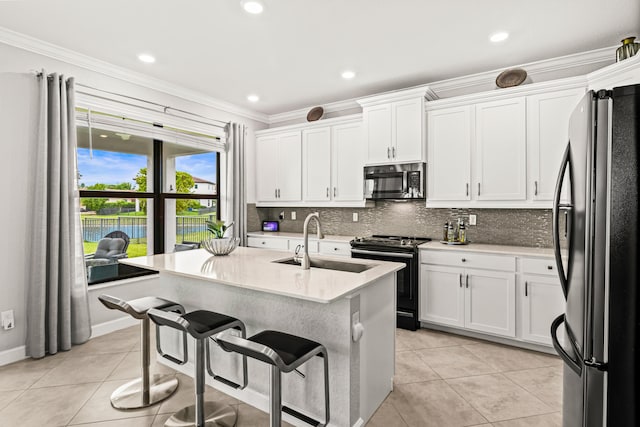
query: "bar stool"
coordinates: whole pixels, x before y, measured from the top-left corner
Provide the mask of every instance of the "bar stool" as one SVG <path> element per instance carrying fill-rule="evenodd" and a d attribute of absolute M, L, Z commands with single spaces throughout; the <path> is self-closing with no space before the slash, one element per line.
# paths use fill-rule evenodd
<path fill-rule="evenodd" d="M 314 426 L 327 426 L 330 420 L 329 397 L 328 354 L 326 349 L 322 344 L 300 337 L 277 331 L 266 330 L 246 339 L 228 334 L 221 334 L 216 337 L 216 343 L 225 350 L 235 352 L 261 361 L 271 365 L 270 380 L 270 427 L 280 427 L 282 416 L 281 412 L 285 412 Z M 287 373 L 295 370 L 301 365 L 316 355 L 324 358 L 325 412 L 325 420 L 323 424 L 309 417 L 281 404 L 281 372 Z"/>
<path fill-rule="evenodd" d="M 178 379 L 169 375 L 157 375 L 150 376 L 149 368 L 150 364 L 150 343 L 148 310 L 153 308 L 184 313 L 184 308 L 179 304 L 172 301 L 157 297 L 145 297 L 128 301 L 107 295 L 100 295 L 98 298 L 105 307 L 122 311 L 141 321 L 141 365 L 142 377 L 129 382 L 116 389 L 111 396 L 111 405 L 117 409 L 134 409 L 147 407 L 164 400 L 173 394 L 178 387 Z M 186 334 L 182 338 L 186 346 Z"/>
<path fill-rule="evenodd" d="M 148 315 L 153 322 L 160 326 L 167 326 L 189 334 L 195 339 L 195 404 L 184 408 L 173 414 L 165 423 L 165 427 L 181 427 L 194 426 L 198 427 L 211 426 L 220 426 L 231 427 L 235 426 L 237 418 L 236 412 L 231 406 L 217 402 L 204 402 L 205 380 L 205 356 L 207 360 L 207 370 L 215 379 L 240 390 L 247 385 L 247 377 L 246 356 L 243 356 L 243 385 L 240 385 L 214 374 L 211 368 L 209 359 L 209 338 L 219 333 L 232 328 L 240 331 L 242 338 L 246 337 L 246 331 L 243 322 L 235 318 L 218 313 L 202 310 L 195 311 L 182 315 L 150 308 Z"/>

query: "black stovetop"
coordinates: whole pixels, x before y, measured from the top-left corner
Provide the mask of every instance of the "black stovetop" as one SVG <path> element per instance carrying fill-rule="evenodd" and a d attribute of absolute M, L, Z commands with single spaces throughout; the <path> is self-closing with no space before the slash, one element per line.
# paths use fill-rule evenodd
<path fill-rule="evenodd" d="M 418 245 L 432 240 L 430 238 L 422 237 L 393 236 L 383 235 L 373 235 L 366 237 L 357 237 L 350 242 L 352 247 L 367 247 L 371 248 L 376 247 L 387 248 L 385 247 L 400 248 L 404 248 L 410 250 L 414 250 Z"/>

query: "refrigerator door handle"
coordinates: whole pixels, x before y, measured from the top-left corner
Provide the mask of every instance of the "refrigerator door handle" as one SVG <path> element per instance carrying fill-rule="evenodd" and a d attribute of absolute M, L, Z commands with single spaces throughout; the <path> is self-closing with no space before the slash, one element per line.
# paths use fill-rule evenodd
<path fill-rule="evenodd" d="M 566 364 L 571 369 L 580 377 L 582 373 L 582 363 L 578 360 L 574 360 L 566 351 L 560 344 L 557 337 L 557 330 L 560 325 L 565 322 L 565 314 L 561 314 L 552 322 L 551 327 L 551 336 L 553 345 L 555 349 Z M 579 354 L 574 349 L 574 353 Z M 573 348 L 575 344 L 571 343 Z M 571 341 L 570 337 L 566 337 L 570 340 Z"/>
<path fill-rule="evenodd" d="M 560 209 L 567 211 L 571 211 L 574 205 L 570 204 L 561 204 L 560 201 L 564 178 L 567 167 L 570 163 L 570 143 L 569 143 L 564 153 L 555 189 L 554 198 L 554 202 L 552 210 L 553 216 L 552 222 L 553 236 L 554 253 L 559 276 L 563 292 L 566 300 L 568 288 L 567 278 L 561 256 L 560 240 L 559 219 Z"/>

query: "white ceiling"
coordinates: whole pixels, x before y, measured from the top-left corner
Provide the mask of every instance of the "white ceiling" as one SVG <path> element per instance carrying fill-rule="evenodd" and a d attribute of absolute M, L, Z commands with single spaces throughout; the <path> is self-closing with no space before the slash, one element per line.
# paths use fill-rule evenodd
<path fill-rule="evenodd" d="M 271 114 L 445 79 L 615 45 L 626 35 L 640 35 L 640 0 L 266 0 L 262 15 L 250 15 L 243 11 L 238 0 L 148 0 L 58 1 L 31 0 L 27 1 L 0 1 L 0 26 L 133 70 L 198 91 L 205 95 L 266 114 Z M 509 31 L 511 38 L 500 44 L 489 43 L 488 36 L 499 30 Z M 156 64 L 143 64 L 136 59 L 141 52 L 152 53 L 157 59 Z M 346 69 L 357 71 L 356 79 L 344 81 L 339 74 Z M 246 98 L 249 93 L 259 94 L 261 100 L 253 105 Z"/>

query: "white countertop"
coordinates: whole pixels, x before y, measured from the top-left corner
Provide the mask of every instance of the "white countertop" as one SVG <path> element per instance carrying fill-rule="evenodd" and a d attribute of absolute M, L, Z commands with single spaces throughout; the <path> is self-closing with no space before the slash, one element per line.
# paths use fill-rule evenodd
<path fill-rule="evenodd" d="M 243 247 L 239 247 L 228 256 L 213 256 L 203 249 L 126 259 L 121 259 L 120 262 L 166 273 L 189 277 L 222 284 L 322 303 L 329 303 L 354 293 L 383 276 L 403 269 L 406 264 L 359 259 L 355 261 L 341 257 L 333 257 L 312 255 L 311 258 L 326 259 L 376 265 L 374 267 L 361 273 L 354 273 L 315 268 L 303 271 L 300 266 L 274 263 L 272 261 L 291 257 L 290 253 L 279 251 Z"/>
<path fill-rule="evenodd" d="M 466 245 L 453 245 L 443 244 L 438 241 L 430 241 L 419 246 L 419 249 L 455 251 L 492 253 L 494 254 L 523 256 L 548 257 L 554 257 L 553 248 L 524 247 L 518 246 L 497 245 L 476 243 L 470 243 Z"/>
<path fill-rule="evenodd" d="M 292 238 L 296 238 L 303 239 L 303 233 L 281 232 L 267 232 L 257 231 L 255 232 L 248 232 L 247 235 L 251 237 L 262 237 L 285 238 L 287 239 Z M 326 235 L 322 241 L 341 242 L 349 242 L 355 238 L 354 236 L 328 235 Z M 316 232 L 312 233 L 310 231 L 309 236 L 309 240 L 318 240 Z"/>

